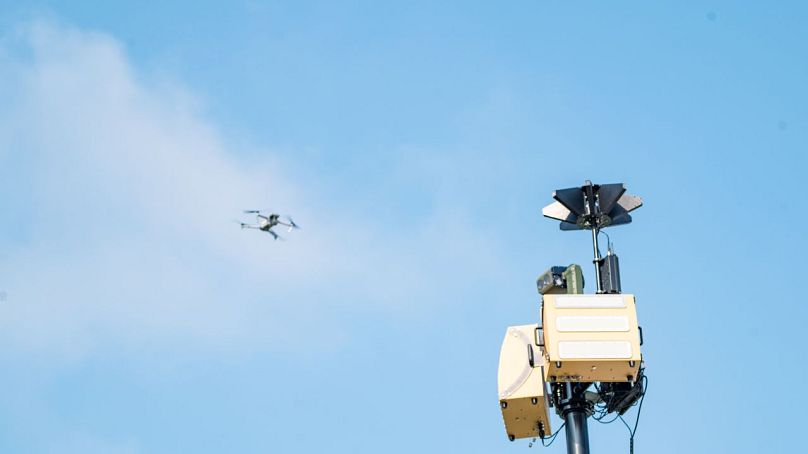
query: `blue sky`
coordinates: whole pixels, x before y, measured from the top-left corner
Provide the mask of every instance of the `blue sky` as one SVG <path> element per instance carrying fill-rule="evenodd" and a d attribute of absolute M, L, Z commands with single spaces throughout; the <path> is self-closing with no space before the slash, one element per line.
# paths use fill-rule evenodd
<path fill-rule="evenodd" d="M 609 232 L 621 259 L 624 290 L 637 295 L 650 386 L 635 444 L 639 452 L 778 452 L 787 449 L 785 434 L 800 431 L 795 383 L 806 373 L 803 328 L 808 312 L 799 291 L 806 248 L 804 180 L 808 148 L 808 7 L 798 2 L 546 2 L 171 2 L 0 2 L 0 292 L 0 449 L 4 452 L 108 453 L 239 452 L 518 452 L 528 444 L 507 442 L 497 404 L 495 371 L 505 327 L 537 321 L 539 300 L 534 278 L 551 265 L 580 263 L 592 281 L 588 237 L 562 231 L 539 215 L 554 189 L 593 182 L 623 182 L 646 201 L 632 224 Z M 233 224 L 244 208 L 271 208 L 293 215 L 304 228 L 278 243 Z M 625 427 L 589 425 L 596 452 L 620 452 L 629 449 Z M 564 452 L 563 435 L 547 452 Z"/>

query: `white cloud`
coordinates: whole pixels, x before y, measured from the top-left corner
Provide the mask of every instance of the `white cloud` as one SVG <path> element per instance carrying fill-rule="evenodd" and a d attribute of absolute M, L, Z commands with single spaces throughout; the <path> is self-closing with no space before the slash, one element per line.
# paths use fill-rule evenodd
<path fill-rule="evenodd" d="M 350 210 L 350 201 L 329 200 L 328 191 L 310 187 L 303 191 L 287 178 L 268 152 L 264 161 L 247 167 L 217 129 L 206 120 L 193 97 L 178 85 L 146 83 L 128 61 L 120 45 L 107 35 L 37 23 L 5 38 L 0 58 L 3 90 L 10 102 L 0 108 L 0 166 L 20 191 L 4 204 L 18 216 L 6 242 L 10 252 L 0 258 L 6 301 L 0 303 L 0 342 L 8 351 L 32 350 L 74 357 L 107 346 L 141 348 L 294 348 L 294 324 L 324 321 L 330 312 L 374 307 L 399 314 L 462 287 L 458 271 L 491 266 L 493 253 L 481 247 L 486 239 L 455 218 L 433 218 L 409 229 L 408 236 L 386 233 L 382 225 L 346 223 L 341 210 Z M 288 242 L 273 242 L 256 231 L 240 231 L 234 222 L 241 209 L 269 205 L 293 211 L 304 229 L 289 235 Z"/>

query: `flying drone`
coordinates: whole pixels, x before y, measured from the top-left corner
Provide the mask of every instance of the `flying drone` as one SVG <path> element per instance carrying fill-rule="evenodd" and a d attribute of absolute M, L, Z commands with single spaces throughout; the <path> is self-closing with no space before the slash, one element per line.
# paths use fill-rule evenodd
<path fill-rule="evenodd" d="M 277 225 L 286 226 L 289 233 L 291 230 L 300 228 L 290 217 L 286 216 L 286 222 L 282 221 L 280 215 L 274 213 L 265 215 L 265 210 L 245 210 L 244 214 L 256 214 L 256 225 L 240 222 L 241 229 L 256 229 L 266 232 L 272 235 L 274 240 L 281 238 L 277 233 L 271 229 Z"/>

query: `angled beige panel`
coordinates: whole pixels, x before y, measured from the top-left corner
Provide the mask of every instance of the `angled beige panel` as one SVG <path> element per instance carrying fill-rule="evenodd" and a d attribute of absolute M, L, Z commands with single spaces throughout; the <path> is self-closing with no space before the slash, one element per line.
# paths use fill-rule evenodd
<path fill-rule="evenodd" d="M 500 353 L 498 375 L 498 386 L 499 400 L 507 435 L 511 440 L 519 438 L 538 437 L 542 434 L 551 434 L 548 404 L 545 395 L 542 368 L 544 357 L 542 352 L 535 342 L 535 334 L 538 324 L 512 326 L 507 329 Z M 530 362 L 531 350 L 534 358 L 533 366 Z"/>
<path fill-rule="evenodd" d="M 546 381 L 605 382 L 627 382 L 637 376 L 641 360 L 639 331 L 634 296 L 629 294 L 579 294 L 575 295 L 544 295 L 542 306 L 542 321 L 547 365 L 544 370 Z"/>

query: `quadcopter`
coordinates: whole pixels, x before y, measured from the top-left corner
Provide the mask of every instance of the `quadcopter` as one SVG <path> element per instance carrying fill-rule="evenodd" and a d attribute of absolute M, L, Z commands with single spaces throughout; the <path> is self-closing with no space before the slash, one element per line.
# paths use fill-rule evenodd
<path fill-rule="evenodd" d="M 289 217 L 285 217 L 286 222 L 282 221 L 279 214 L 274 214 L 274 213 L 267 215 L 262 214 L 266 210 L 245 210 L 244 214 L 256 214 L 257 225 L 253 225 L 241 222 L 240 221 L 241 228 L 255 229 L 263 231 L 272 235 L 274 240 L 281 238 L 277 233 L 272 230 L 274 226 L 279 225 L 286 226 L 289 232 L 293 229 L 297 229 L 301 228 Z"/>

